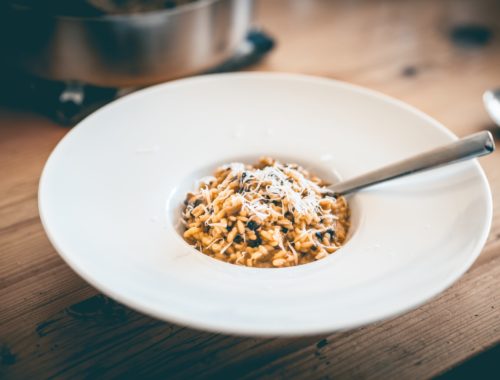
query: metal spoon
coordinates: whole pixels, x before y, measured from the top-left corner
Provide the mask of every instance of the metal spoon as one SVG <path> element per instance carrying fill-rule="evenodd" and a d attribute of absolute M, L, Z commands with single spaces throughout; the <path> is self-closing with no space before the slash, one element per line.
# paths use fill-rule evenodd
<path fill-rule="evenodd" d="M 487 131 L 483 131 L 469 136 L 449 144 L 401 161 L 360 176 L 328 187 L 328 191 L 337 194 L 343 195 L 389 180 L 415 173 L 457 162 L 489 154 L 495 150 L 495 145 L 491 133 Z"/>
<path fill-rule="evenodd" d="M 484 105 L 488 113 L 495 123 L 500 127 L 500 88 L 489 90 L 483 93 L 483 99 Z"/>

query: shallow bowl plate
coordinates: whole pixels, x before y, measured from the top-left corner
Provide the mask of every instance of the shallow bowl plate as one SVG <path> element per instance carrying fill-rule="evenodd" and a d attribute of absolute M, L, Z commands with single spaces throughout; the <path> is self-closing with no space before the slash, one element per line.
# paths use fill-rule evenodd
<path fill-rule="evenodd" d="M 66 262 L 89 283 L 120 302 L 154 317 L 205 330 L 246 335 L 289 335 L 312 334 L 355 327 L 395 315 L 416 307 L 447 288 L 467 270 L 481 251 L 489 231 L 492 211 L 490 190 L 484 173 L 475 160 L 382 184 L 350 197 L 353 224 L 349 240 L 337 253 L 315 263 L 285 269 L 256 269 L 227 264 L 201 254 L 185 243 L 178 233 L 178 212 L 185 192 L 193 188 L 196 178 L 208 174 L 219 164 L 238 160 L 251 161 L 264 154 L 299 163 L 329 179 L 350 177 L 457 139 L 454 135 L 433 119 L 405 104 L 375 92 L 340 82 L 307 76 L 283 74 L 242 73 L 205 76 L 171 82 L 142 90 L 111 103 L 90 116 L 68 133 L 53 151 L 44 169 L 39 188 L 39 204 L 42 221 L 51 242 Z"/>

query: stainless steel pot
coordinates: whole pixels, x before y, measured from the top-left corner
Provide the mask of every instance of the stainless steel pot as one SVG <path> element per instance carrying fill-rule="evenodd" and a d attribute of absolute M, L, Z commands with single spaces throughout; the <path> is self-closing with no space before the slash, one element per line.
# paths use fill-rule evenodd
<path fill-rule="evenodd" d="M 11 63 L 32 74 L 43 78 L 64 81 L 76 81 L 102 86 L 116 87 L 146 85 L 203 71 L 221 63 L 232 55 L 251 27 L 253 0 L 200 0 L 174 9 L 122 15 L 108 15 L 93 17 L 75 17 L 44 14 L 30 9 L 11 8 L 4 13 L 2 47 L 4 57 Z"/>

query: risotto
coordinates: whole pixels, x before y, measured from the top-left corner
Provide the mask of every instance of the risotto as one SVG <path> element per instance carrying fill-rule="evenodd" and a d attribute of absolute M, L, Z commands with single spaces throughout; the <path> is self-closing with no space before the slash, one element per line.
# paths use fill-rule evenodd
<path fill-rule="evenodd" d="M 345 198 L 328 192 L 323 181 L 296 164 L 283 164 L 271 158 L 264 157 L 255 165 L 247 165 L 240 163 L 233 163 L 217 168 L 213 176 L 202 179 L 197 190 L 187 195 L 181 221 L 185 224 L 184 239 L 205 255 L 230 263 L 255 267 L 286 267 L 308 263 L 324 258 L 338 250 L 345 241 L 349 225 L 350 212 Z"/>

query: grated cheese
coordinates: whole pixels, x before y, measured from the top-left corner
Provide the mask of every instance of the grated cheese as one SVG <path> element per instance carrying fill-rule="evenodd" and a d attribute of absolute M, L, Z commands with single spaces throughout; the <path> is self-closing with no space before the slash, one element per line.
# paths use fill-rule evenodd
<path fill-rule="evenodd" d="M 286 200 L 288 211 L 293 213 L 295 211 L 301 215 L 314 217 L 323 213 L 319 204 L 324 190 L 314 182 L 305 178 L 299 171 L 276 162 L 271 166 L 267 166 L 262 169 L 246 170 L 243 163 L 234 162 L 223 166 L 222 170 L 230 170 L 225 178 L 217 187 L 222 190 L 217 198 L 210 200 L 210 193 L 207 188 L 202 188 L 201 191 L 210 209 L 215 202 L 220 202 L 231 196 L 224 190 L 228 183 L 238 177 L 245 190 L 242 194 L 233 194 L 232 204 L 240 200 L 243 208 L 251 215 L 262 221 L 270 217 L 280 215 L 272 206 L 272 201 L 281 201 Z M 265 199 L 258 191 L 264 186 L 265 193 L 269 195 L 269 199 Z"/>

